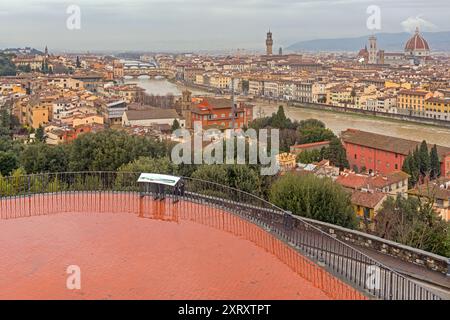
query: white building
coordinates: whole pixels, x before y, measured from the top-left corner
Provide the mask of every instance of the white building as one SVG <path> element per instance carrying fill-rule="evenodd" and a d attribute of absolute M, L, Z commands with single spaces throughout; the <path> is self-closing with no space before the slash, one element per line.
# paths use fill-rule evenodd
<path fill-rule="evenodd" d="M 135 126 L 140 126 L 149 127 L 155 125 L 172 125 L 177 119 L 183 129 L 185 126 L 185 120 L 181 118 L 175 109 L 169 109 L 152 108 L 144 110 L 129 110 L 125 111 L 122 117 L 122 124 L 124 127 Z"/>

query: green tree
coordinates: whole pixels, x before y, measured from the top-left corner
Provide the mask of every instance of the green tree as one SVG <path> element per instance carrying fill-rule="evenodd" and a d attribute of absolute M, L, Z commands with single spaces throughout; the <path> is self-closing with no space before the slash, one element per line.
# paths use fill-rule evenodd
<path fill-rule="evenodd" d="M 290 122 L 290 121 L 286 116 L 283 106 L 279 106 L 278 110 L 276 114 L 272 116 L 271 125 L 273 128 L 284 129 L 288 127 Z"/>
<path fill-rule="evenodd" d="M 290 147 L 296 144 L 298 140 L 298 134 L 296 130 L 290 129 L 281 129 L 279 133 L 280 144 L 279 146 L 280 152 L 290 152 Z"/>
<path fill-rule="evenodd" d="M 335 134 L 330 130 L 324 128 L 317 127 L 313 128 L 300 128 L 298 129 L 299 135 L 299 144 L 313 143 L 325 141 L 329 141 L 334 138 L 336 138 Z"/>
<path fill-rule="evenodd" d="M 326 128 L 325 124 L 321 121 L 316 119 L 307 119 L 299 122 L 299 127 L 300 129 L 315 128 L 320 128 L 324 129 Z"/>
<path fill-rule="evenodd" d="M 430 173 L 431 166 L 429 150 L 426 141 L 423 141 L 420 146 L 419 151 L 419 168 L 421 176 L 424 177 L 428 176 Z"/>
<path fill-rule="evenodd" d="M 441 165 L 436 145 L 434 145 L 431 150 L 430 155 L 430 165 L 431 171 L 430 172 L 431 179 L 436 179 L 441 176 Z"/>
<path fill-rule="evenodd" d="M 218 184 L 234 188 L 257 195 L 261 195 L 261 178 L 257 171 L 249 166 L 245 165 L 200 165 L 192 175 L 192 178 L 218 183 Z"/>
<path fill-rule="evenodd" d="M 18 161 L 17 157 L 14 153 L 10 152 L 6 152 L 0 151 L 0 171 L 1 175 L 6 176 L 10 174 L 13 170 L 17 169 L 18 165 Z"/>
<path fill-rule="evenodd" d="M 297 128 L 299 136 L 299 142 L 300 144 L 320 142 L 324 141 L 328 141 L 336 137 L 334 133 L 330 130 L 326 128 L 325 124 L 322 121 L 314 119 L 308 119 L 300 121 Z"/>
<path fill-rule="evenodd" d="M 36 142 L 45 142 L 45 134 L 44 130 L 40 125 L 39 128 L 36 129 L 35 134 L 35 138 Z"/>
<path fill-rule="evenodd" d="M 44 61 L 42 63 L 41 68 L 41 72 L 45 74 L 48 74 L 49 72 L 49 68 L 48 63 L 46 59 L 44 59 Z"/>
<path fill-rule="evenodd" d="M 280 178 L 272 185 L 270 193 L 270 201 L 276 205 L 297 215 L 338 225 L 349 228 L 356 228 L 356 216 L 352 208 L 349 194 L 339 185 L 327 178 L 319 178 L 311 174 L 298 176 L 293 174 L 286 174 Z"/>
<path fill-rule="evenodd" d="M 407 199 L 400 197 L 396 199 L 389 197 L 375 218 L 375 234 L 383 238 L 410 246 L 433 253 L 446 256 L 450 256 L 450 224 L 442 219 L 433 208 L 434 202 L 431 197 L 426 196 L 421 201 L 416 197 L 410 197 Z"/>
<path fill-rule="evenodd" d="M 27 145 L 19 156 L 20 164 L 25 170 L 29 174 L 43 173 L 68 171 L 68 151 L 70 147 L 69 145 L 50 146 L 44 143 L 38 143 Z"/>
<path fill-rule="evenodd" d="M 410 153 L 405 159 L 401 170 L 410 175 L 410 177 L 408 181 L 409 185 L 407 186 L 411 189 L 417 184 L 418 180 L 418 172 L 416 164 L 413 155 Z"/>
<path fill-rule="evenodd" d="M 330 161 L 331 164 L 335 166 L 340 168 L 342 170 L 346 168 L 350 168 L 349 163 L 347 159 L 347 156 L 346 151 L 340 140 L 338 138 L 334 138 L 332 139 L 331 139 L 329 147 L 325 149 L 324 154 L 324 158 Z"/>
<path fill-rule="evenodd" d="M 79 56 L 77 56 L 76 59 L 76 67 L 77 69 L 81 68 L 81 62 Z"/>
<path fill-rule="evenodd" d="M 321 161 L 323 159 L 321 150 L 312 150 L 310 151 L 306 150 L 302 152 L 297 156 L 297 162 L 299 162 L 305 164 L 310 164 L 312 163 Z"/>
<path fill-rule="evenodd" d="M 416 159 L 418 159 L 418 157 L 413 155 L 412 154 L 409 160 L 409 166 L 410 170 L 409 174 L 411 175 L 410 182 L 410 187 L 412 188 L 417 185 L 420 181 L 420 173 L 419 164 Z M 418 153 L 419 152 L 415 153 L 418 154 Z"/>
<path fill-rule="evenodd" d="M 173 132 L 181 128 L 179 121 L 176 118 L 173 122 L 171 129 L 172 133 Z"/>
<path fill-rule="evenodd" d="M 28 65 L 20 66 L 19 65 L 18 70 L 25 73 L 30 73 L 32 71 L 31 68 L 30 64 L 26 64 Z"/>
<path fill-rule="evenodd" d="M 0 112 L 0 136 L 4 136 L 7 137 L 11 136 L 11 117 L 9 111 L 5 108 L 3 108 Z"/>
<path fill-rule="evenodd" d="M 152 138 L 136 136 L 131 136 L 124 132 L 112 130 L 106 130 L 96 133 L 87 133 L 82 135 L 71 143 L 68 156 L 69 160 L 69 169 L 72 171 L 116 171 L 119 167 L 143 156 L 158 158 L 169 155 L 169 146 L 167 143 L 158 141 Z"/>
<path fill-rule="evenodd" d="M 160 158 L 140 157 L 127 164 L 122 165 L 118 170 L 118 172 L 126 173 L 127 172 L 141 173 L 143 172 L 152 173 L 169 174 L 173 174 L 177 171 L 177 166 L 167 157 Z"/>
<path fill-rule="evenodd" d="M 17 72 L 17 69 L 15 65 L 12 61 L 12 55 L 8 55 L 3 53 L 0 53 L 0 76 L 15 76 Z"/>

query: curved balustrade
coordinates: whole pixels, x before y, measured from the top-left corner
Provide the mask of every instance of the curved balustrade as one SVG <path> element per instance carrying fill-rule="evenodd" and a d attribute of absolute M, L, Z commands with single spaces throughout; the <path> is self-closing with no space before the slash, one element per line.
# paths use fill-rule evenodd
<path fill-rule="evenodd" d="M 0 211 L 1 219 L 10 219 L 67 212 L 88 212 L 92 213 L 111 212 L 133 213 L 141 217 L 172 221 L 187 219 L 246 237 L 277 257 L 302 276 L 335 298 L 361 299 L 365 296 L 380 299 L 441 299 L 436 294 L 350 246 L 336 239 L 302 219 L 283 210 L 254 195 L 218 184 L 189 178 L 183 178 L 181 187 L 162 187 L 154 185 L 141 185 L 137 183 L 139 173 L 93 172 L 46 174 L 0 178 Z"/>

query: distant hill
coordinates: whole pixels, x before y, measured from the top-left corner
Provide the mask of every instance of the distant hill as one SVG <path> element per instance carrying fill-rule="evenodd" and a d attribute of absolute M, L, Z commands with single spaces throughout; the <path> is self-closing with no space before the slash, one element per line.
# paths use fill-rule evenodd
<path fill-rule="evenodd" d="M 365 46 L 368 42 L 369 35 L 365 36 L 352 38 L 328 39 L 321 39 L 298 42 L 288 47 L 287 50 L 292 51 L 358 51 Z M 397 52 L 403 51 L 405 43 L 412 35 L 409 33 L 380 33 L 376 35 L 378 42 L 378 47 L 386 51 Z M 450 31 L 446 32 L 425 32 L 422 34 L 429 44 L 432 51 L 450 51 Z"/>
<path fill-rule="evenodd" d="M 33 48 L 27 47 L 25 48 L 8 48 L 1 50 L 0 51 L 1 52 L 9 54 L 22 55 L 41 55 L 45 54 L 43 52 Z"/>

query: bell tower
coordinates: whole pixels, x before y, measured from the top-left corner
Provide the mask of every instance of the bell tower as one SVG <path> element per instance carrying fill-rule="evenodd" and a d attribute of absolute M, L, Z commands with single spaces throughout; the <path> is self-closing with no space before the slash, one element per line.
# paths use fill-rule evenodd
<path fill-rule="evenodd" d="M 270 28 L 268 34 L 267 32 L 266 47 L 266 55 L 270 56 L 271 55 L 273 54 L 273 41 L 272 34 L 270 30 Z"/>
<path fill-rule="evenodd" d="M 191 112 L 192 104 L 192 94 L 189 90 L 185 90 L 182 92 L 181 105 L 181 114 L 185 121 L 186 126 L 185 124 L 186 129 L 191 129 L 192 127 L 192 116 Z"/>
<path fill-rule="evenodd" d="M 377 64 L 377 55 L 378 51 L 377 44 L 377 39 L 374 35 L 369 38 L 369 64 Z"/>

